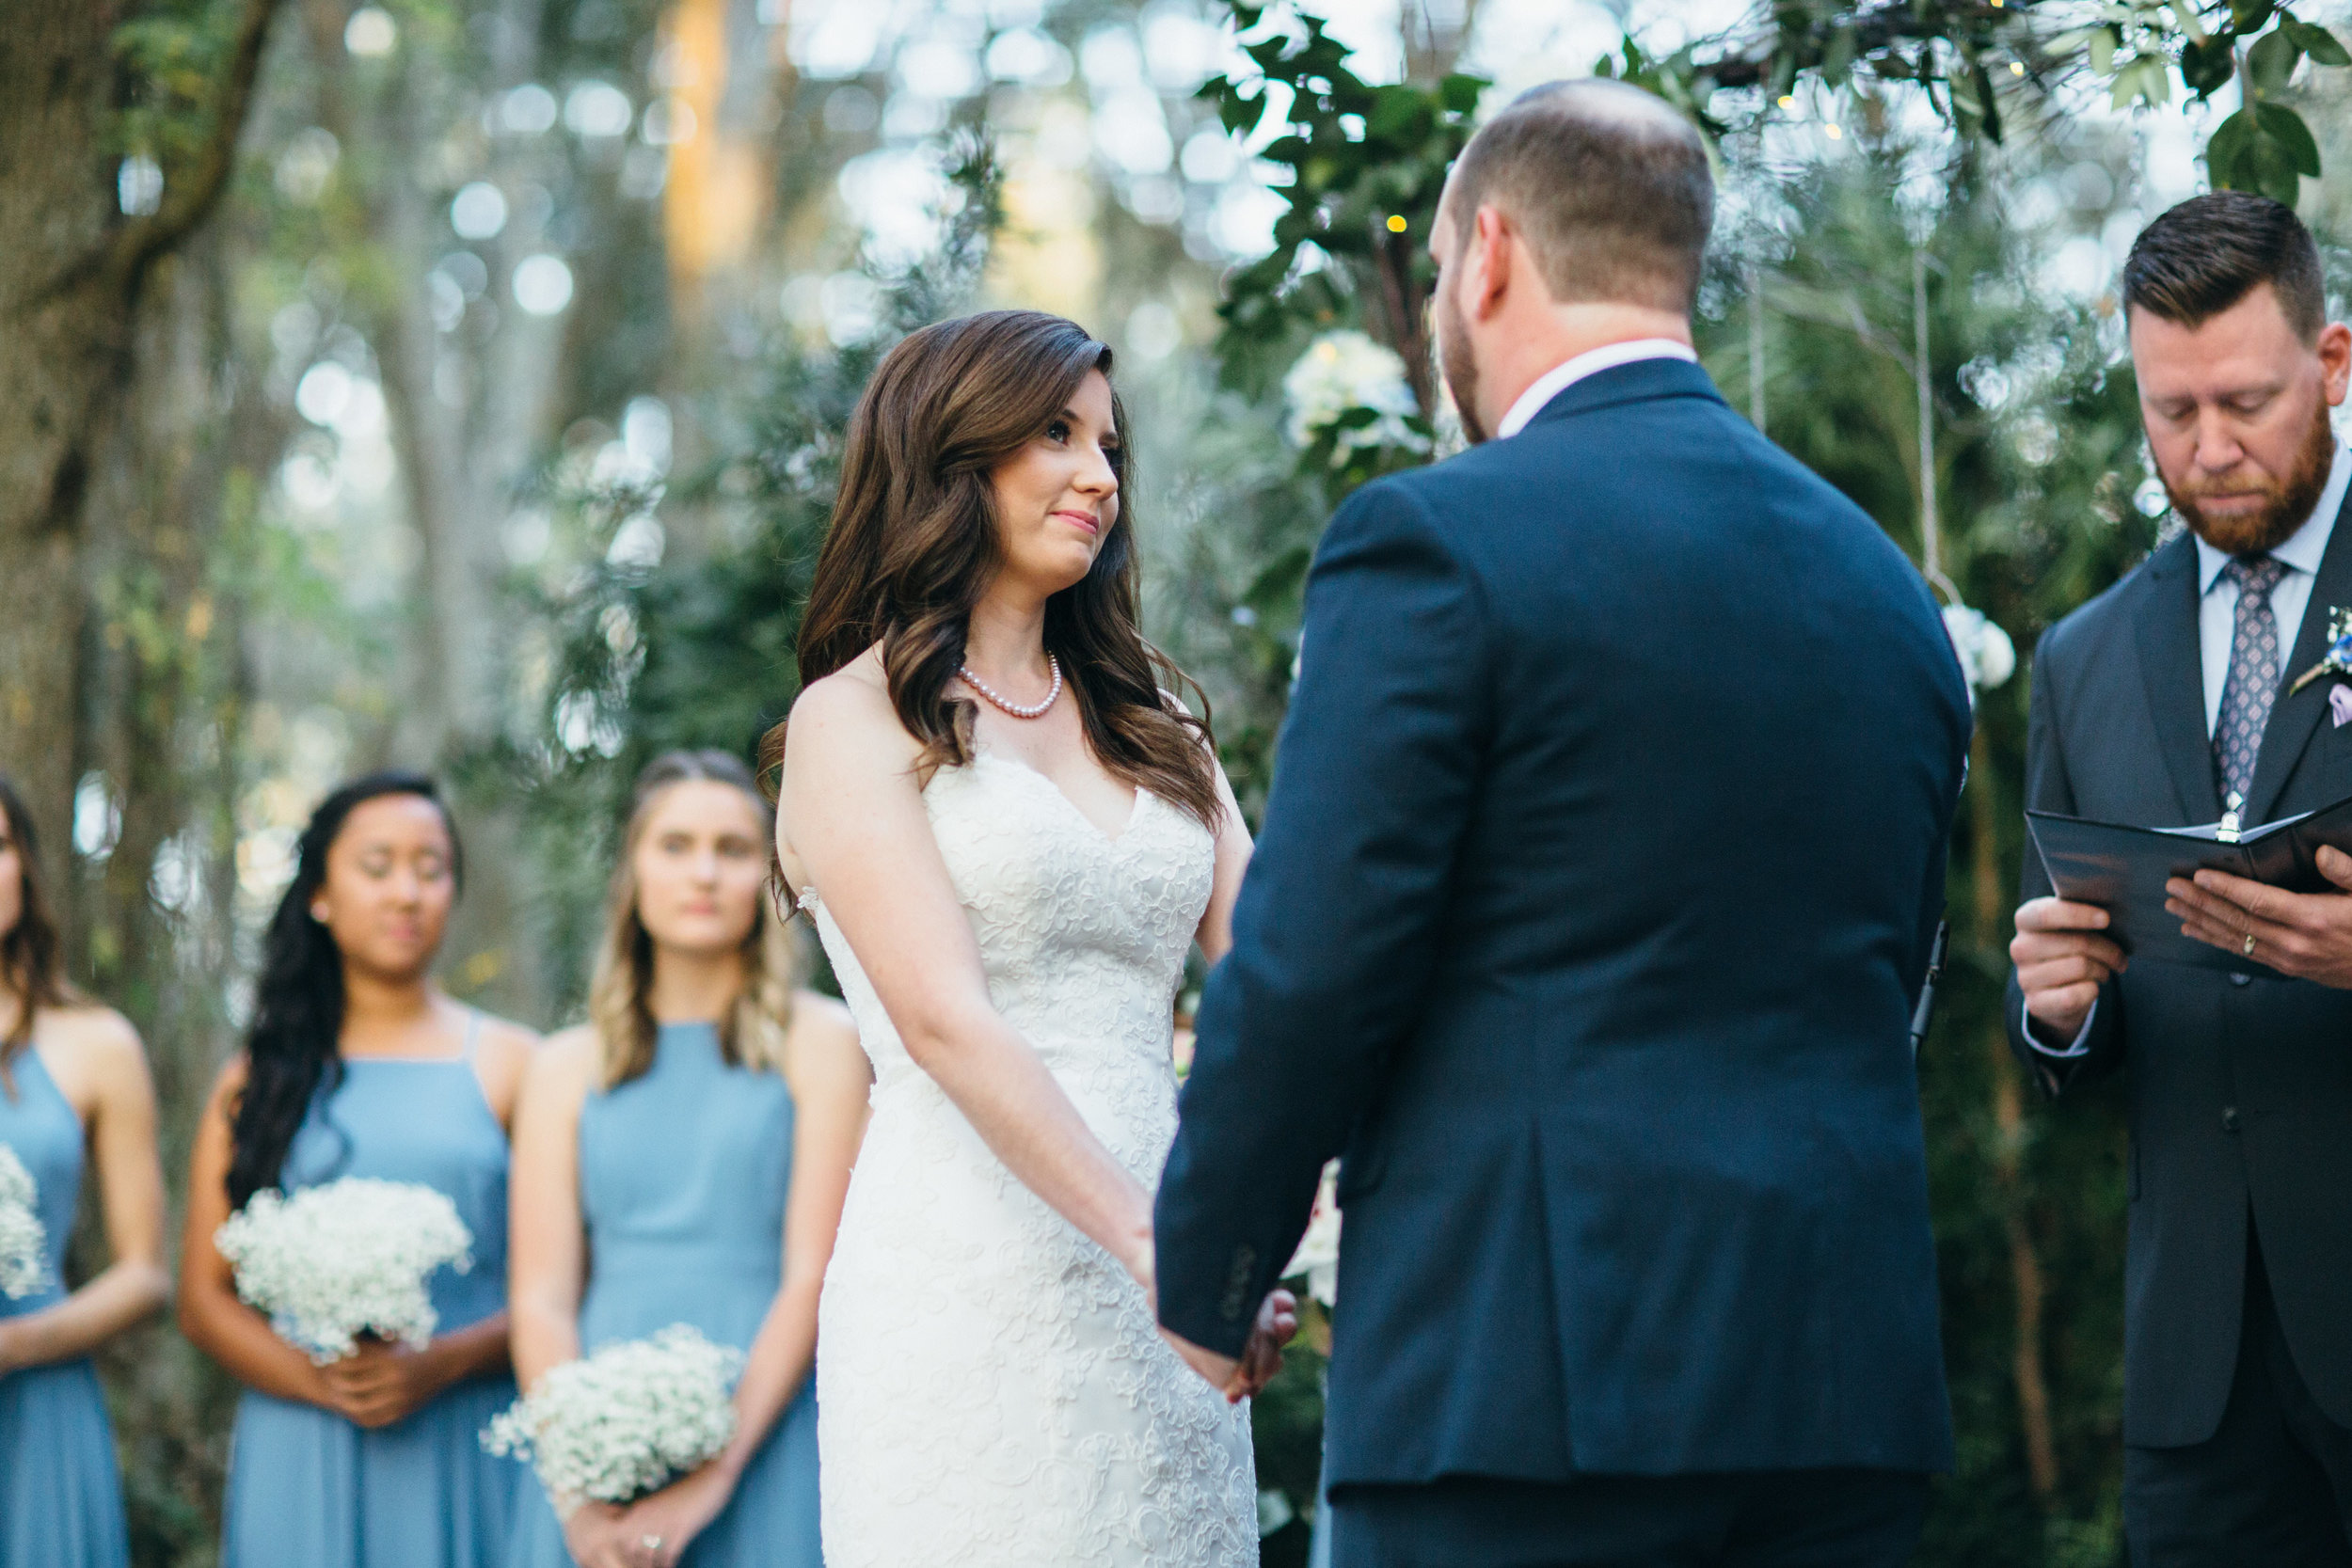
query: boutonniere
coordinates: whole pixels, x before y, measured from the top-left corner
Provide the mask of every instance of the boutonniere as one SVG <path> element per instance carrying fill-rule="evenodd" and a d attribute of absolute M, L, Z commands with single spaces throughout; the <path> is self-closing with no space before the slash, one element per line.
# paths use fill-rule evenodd
<path fill-rule="evenodd" d="M 2291 697 L 2320 679 L 2331 677 L 2352 681 L 2352 609 L 2330 607 L 2328 612 L 2327 652 L 2317 663 L 2296 678 L 2286 693 Z M 2333 726 L 2340 727 L 2352 721 L 2352 689 L 2340 684 L 2329 690 L 2329 704 Z"/>
<path fill-rule="evenodd" d="M 2287 695 L 2293 696 L 2316 681 L 2328 676 L 2352 678 L 2352 609 L 2330 607 L 2328 610 L 2328 647 L 2320 661 L 2296 677 L 2288 689 Z"/>

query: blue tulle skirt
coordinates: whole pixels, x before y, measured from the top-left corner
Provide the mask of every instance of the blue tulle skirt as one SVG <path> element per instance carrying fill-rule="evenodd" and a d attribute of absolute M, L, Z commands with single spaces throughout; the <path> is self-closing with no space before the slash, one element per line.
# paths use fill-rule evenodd
<path fill-rule="evenodd" d="M 725 1510 L 687 1549 L 680 1568 L 822 1568 L 818 1530 L 818 1497 L 816 1402 L 804 1385 L 802 1394 L 789 1405 L 746 1469 Z M 535 1477 L 526 1481 L 530 1495 L 522 1501 L 509 1568 L 572 1568 L 573 1560 L 564 1545 L 561 1527 Z"/>
<path fill-rule="evenodd" d="M 479 1433 L 516 1397 L 511 1378 L 462 1383 L 399 1424 L 370 1432 L 319 1407 L 248 1393 L 239 1406 L 225 1505 L 223 1568 L 494 1568 L 503 1563 L 525 1474 L 518 1465 L 483 1450 Z"/>
<path fill-rule="evenodd" d="M 0 1375 L 0 1568 L 120 1568 L 127 1562 L 127 1539 L 113 1435 L 92 1364 L 84 1359 Z"/>

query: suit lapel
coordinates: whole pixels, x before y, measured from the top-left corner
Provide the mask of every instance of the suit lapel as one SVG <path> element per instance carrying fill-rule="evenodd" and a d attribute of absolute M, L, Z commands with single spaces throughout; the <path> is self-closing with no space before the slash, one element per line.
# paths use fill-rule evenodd
<path fill-rule="evenodd" d="M 2317 730 L 2320 716 L 2328 710 L 2328 681 L 2317 681 L 2291 699 L 2284 694 L 2286 687 L 2322 657 L 2328 646 L 2327 630 L 2330 606 L 2352 606 L 2352 531 L 2345 521 L 2352 516 L 2352 497 L 2340 511 L 2313 583 L 2292 656 L 2284 661 L 2280 693 L 2267 722 L 2257 760 L 2245 820 L 2255 824 L 2270 820 L 2286 784 Z"/>
<path fill-rule="evenodd" d="M 2185 532 L 2152 557 L 2131 616 L 2146 698 L 2154 724 L 2159 750 L 2186 823 L 2209 822 L 2220 816 L 2220 805 L 2203 705 L 2203 686 L 2199 640 L 2198 576 L 2194 543 Z"/>

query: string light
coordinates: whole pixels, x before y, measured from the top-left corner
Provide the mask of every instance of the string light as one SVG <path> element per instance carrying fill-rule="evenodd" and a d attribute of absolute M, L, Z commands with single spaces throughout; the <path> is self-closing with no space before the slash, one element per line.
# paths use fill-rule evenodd
<path fill-rule="evenodd" d="M 2021 77 L 2026 74 L 2026 68 L 2022 63 L 2013 61 L 2010 63 L 2009 70 L 2013 76 Z"/>
<path fill-rule="evenodd" d="M 1386 221 L 1386 228 L 1392 233 L 1405 233 L 1408 226 L 1407 221 L 1402 214 L 1391 214 Z"/>
<path fill-rule="evenodd" d="M 1785 94 L 1778 99 L 1778 106 L 1785 111 L 1793 109 L 1797 103 L 1793 96 Z"/>
<path fill-rule="evenodd" d="M 1835 122 L 1824 123 L 1823 130 L 1829 139 L 1836 140 L 1840 139 L 1842 135 L 1842 129 Z"/>

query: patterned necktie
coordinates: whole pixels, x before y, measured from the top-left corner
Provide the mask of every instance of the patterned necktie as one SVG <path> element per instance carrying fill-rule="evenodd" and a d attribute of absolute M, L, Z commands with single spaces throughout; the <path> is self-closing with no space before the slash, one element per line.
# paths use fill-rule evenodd
<path fill-rule="evenodd" d="M 2232 559 L 2221 571 L 2238 589 L 2229 671 L 2212 742 L 2225 805 L 2233 814 L 2242 812 L 2250 791 L 2261 743 L 2280 686 L 2281 651 L 2270 595 L 2287 570 L 2280 562 L 2266 557 Z"/>

